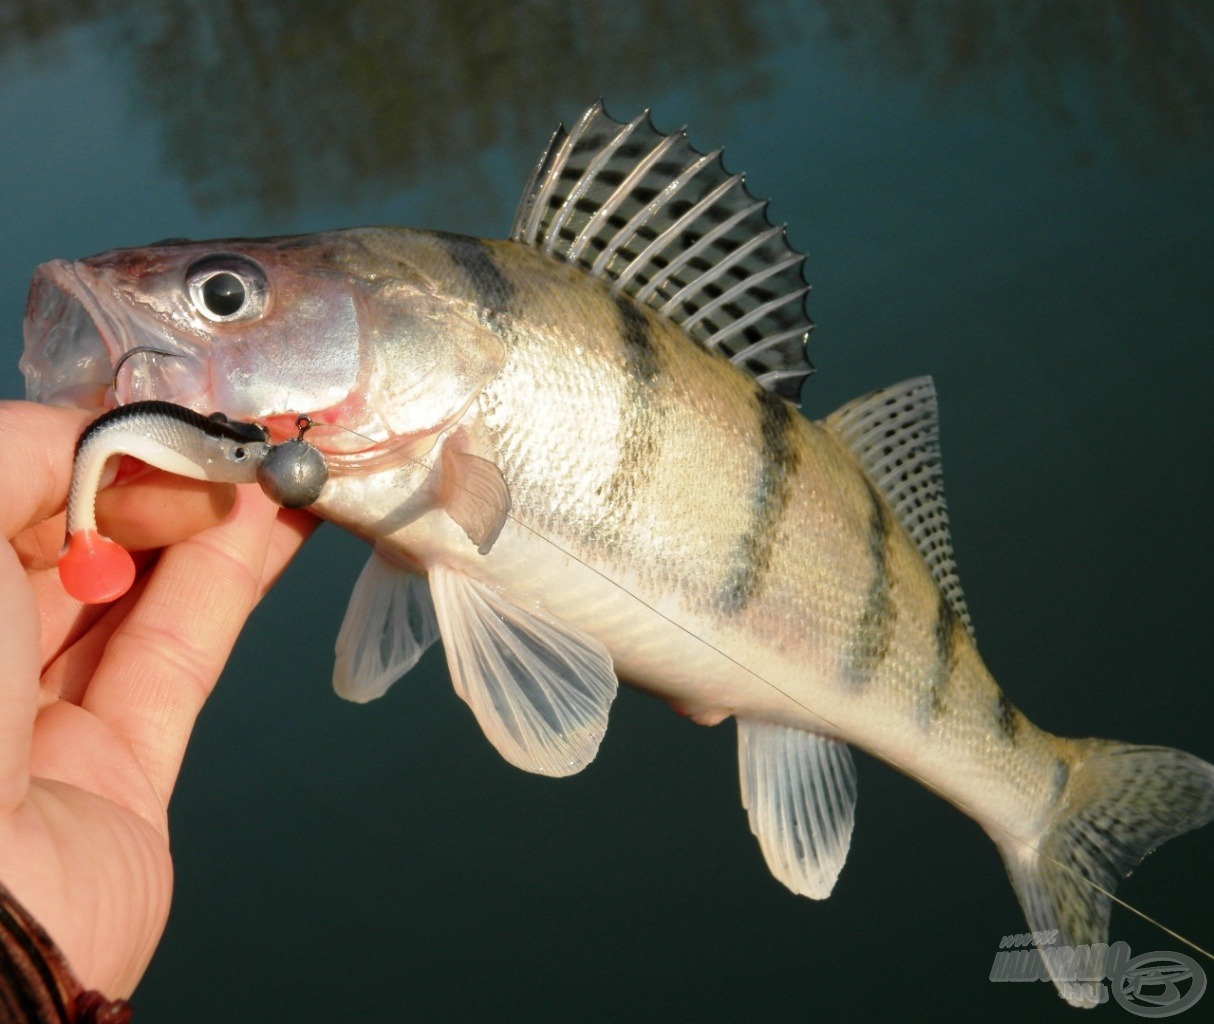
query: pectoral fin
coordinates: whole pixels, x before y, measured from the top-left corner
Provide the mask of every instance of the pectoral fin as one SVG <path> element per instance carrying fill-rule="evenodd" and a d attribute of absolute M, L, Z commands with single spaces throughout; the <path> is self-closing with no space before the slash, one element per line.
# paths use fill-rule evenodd
<path fill-rule="evenodd" d="M 430 572 L 429 581 L 453 683 L 459 696 L 469 705 L 490 742 L 511 763 L 524 770 L 551 776 L 575 774 L 593 760 L 606 729 L 608 712 L 618 688 L 609 653 L 595 638 L 541 612 L 523 610 L 489 588 L 454 570 L 436 566 Z"/>
<path fill-rule="evenodd" d="M 501 531 L 511 507 L 509 488 L 498 467 L 489 461 L 469 453 L 447 447 L 442 454 L 443 481 L 440 490 L 440 501 L 448 515 L 460 526 L 483 555 L 489 552 Z"/>
<path fill-rule="evenodd" d="M 350 701 L 364 703 L 381 696 L 398 679 L 417 663 L 423 653 L 438 637 L 438 627 L 427 581 L 420 576 L 390 564 L 376 554 L 371 555 L 355 586 L 337 639 L 333 686 L 338 695 Z"/>
<path fill-rule="evenodd" d="M 775 877 L 793 891 L 819 900 L 829 896 L 848 853 L 854 818 L 856 787 L 854 764 L 846 744 L 832 738 L 777 724 L 738 719 L 739 759 L 743 806 L 748 810 L 751 829 L 759 841 L 769 868 Z"/>

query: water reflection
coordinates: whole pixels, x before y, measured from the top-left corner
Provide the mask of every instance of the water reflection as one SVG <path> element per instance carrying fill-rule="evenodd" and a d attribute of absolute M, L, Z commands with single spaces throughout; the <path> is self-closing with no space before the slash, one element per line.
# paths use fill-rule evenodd
<path fill-rule="evenodd" d="M 1101 3 L 1067 0 L 818 0 L 833 35 L 846 41 L 867 64 L 904 76 L 919 78 L 942 94 L 961 94 L 993 104 L 1009 100 L 1007 89 L 1023 90 L 1032 103 L 1064 129 L 1078 131 L 1088 124 L 1095 137 L 1076 139 L 1079 154 L 1087 147 L 1113 146 L 1147 168 L 1165 147 L 1207 157 L 1214 151 L 1214 5 L 1205 2 Z"/>
<path fill-rule="evenodd" d="M 557 122 L 613 84 L 643 85 L 650 93 L 678 85 L 709 101 L 721 88 L 720 68 L 737 67 L 740 77 L 730 90 L 754 93 L 763 79 L 755 58 L 778 43 L 772 5 L 757 8 L 748 0 L 632 0 L 607 6 L 596 1 L 506 4 L 493 0 L 467 0 L 463 3 L 403 4 L 395 0 L 319 0 L 249 3 L 237 0 L 161 4 L 153 0 L 110 2 L 79 0 L 21 0 L 0 30 L 0 46 L 39 41 L 75 20 L 110 14 L 112 37 L 131 49 L 138 77 L 136 108 L 153 111 L 168 133 L 168 160 L 202 206 L 250 198 L 267 210 L 287 209 L 327 195 L 360 196 L 413 180 L 442 162 L 466 158 L 498 143 L 521 143 L 536 151 Z"/>
<path fill-rule="evenodd" d="M 1025 92 L 1065 130 L 1090 122 L 1097 137 L 1077 140 L 1077 153 L 1112 143 L 1146 166 L 1162 142 L 1182 142 L 1193 153 L 1214 151 L 1214 5 L 1206 3 L 1104 4 L 1010 0 L 821 0 L 811 6 L 743 0 L 650 0 L 506 3 L 490 0 L 421 4 L 384 0 L 193 0 L 169 5 L 150 0 L 10 0 L 0 15 L 0 55 L 50 41 L 67 26 L 101 18 L 114 50 L 134 61 L 134 108 L 156 118 L 165 132 L 168 162 L 202 207 L 250 200 L 266 211 L 282 211 L 329 196 L 366 197 L 433 174 L 436 163 L 464 160 L 496 144 L 535 146 L 560 118 L 603 91 L 627 89 L 649 95 L 678 86 L 709 103 L 720 90 L 761 96 L 767 87 L 760 58 L 807 31 L 830 35 L 875 72 L 916 79 L 960 102 L 998 104 L 1009 89 Z M 721 68 L 737 69 L 727 87 Z"/>

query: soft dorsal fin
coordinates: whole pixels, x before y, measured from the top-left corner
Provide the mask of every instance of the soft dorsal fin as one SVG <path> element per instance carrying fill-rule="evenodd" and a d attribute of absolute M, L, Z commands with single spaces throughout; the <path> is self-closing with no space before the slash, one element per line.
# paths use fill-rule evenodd
<path fill-rule="evenodd" d="M 717 151 L 703 155 L 691 147 L 683 130 L 665 136 L 654 128 L 647 110 L 627 124 L 615 121 L 596 102 L 570 131 L 559 127 L 530 178 L 509 236 L 561 261 L 572 262 L 681 325 L 699 345 L 724 356 L 754 376 L 766 388 L 796 401 L 802 380 L 813 371 L 804 348 L 811 325 L 803 301 L 809 289 L 802 272 L 803 256 L 788 247 L 783 226 L 772 226 L 766 215 L 767 202 L 751 196 L 741 174 L 728 175 Z"/>
<path fill-rule="evenodd" d="M 951 607 L 973 637 L 973 628 L 956 570 L 944 494 L 935 388 L 930 377 L 920 377 L 856 398 L 827 417 L 826 424 L 836 430 L 884 496 L 919 551 Z"/>

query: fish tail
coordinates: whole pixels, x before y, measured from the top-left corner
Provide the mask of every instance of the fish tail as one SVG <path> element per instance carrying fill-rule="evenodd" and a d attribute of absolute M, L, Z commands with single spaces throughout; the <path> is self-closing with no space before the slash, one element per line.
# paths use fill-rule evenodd
<path fill-rule="evenodd" d="M 1159 844 L 1214 820 L 1214 766 L 1177 749 L 1096 740 L 1071 741 L 1069 773 L 1041 834 L 1026 843 L 1009 836 L 994 836 L 1032 932 L 1044 934 L 1046 943 L 1072 948 L 1107 943 L 1112 894 L 1118 882 Z M 1094 1006 L 1089 987 L 1066 975 L 1075 958 L 1054 955 L 1039 945 L 1038 949 L 1061 995 L 1074 1006 Z"/>

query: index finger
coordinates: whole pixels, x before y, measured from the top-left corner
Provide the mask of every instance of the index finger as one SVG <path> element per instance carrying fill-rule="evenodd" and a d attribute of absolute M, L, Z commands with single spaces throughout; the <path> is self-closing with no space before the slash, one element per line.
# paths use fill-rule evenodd
<path fill-rule="evenodd" d="M 6 497 L 0 504 L 0 529 L 6 539 L 11 539 L 22 530 L 58 512 L 65 504 L 70 481 L 76 440 L 93 413 L 83 410 L 68 410 L 19 401 L 0 401 L 0 493 Z"/>

